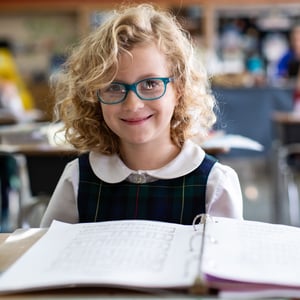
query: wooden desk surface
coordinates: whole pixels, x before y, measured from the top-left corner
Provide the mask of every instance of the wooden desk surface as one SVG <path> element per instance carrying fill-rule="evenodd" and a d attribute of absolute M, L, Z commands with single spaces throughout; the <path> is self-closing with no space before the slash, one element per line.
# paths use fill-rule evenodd
<path fill-rule="evenodd" d="M 49 121 L 49 119 L 44 112 L 38 109 L 33 109 L 24 111 L 21 115 L 16 115 L 9 110 L 4 108 L 0 108 L 0 125 L 16 125 L 21 123 L 24 122 L 28 123 L 29 122 L 42 122 Z"/>
<path fill-rule="evenodd" d="M 7 238 L 9 237 L 10 233 L 1 233 L 0 236 L 0 245 L 1 247 L 2 243 L 4 243 Z"/>
<path fill-rule="evenodd" d="M 45 233 L 45 229 L 34 228 L 30 229 L 19 229 L 10 234 L 6 233 L 0 233 L 0 272 L 3 272 L 5 270 L 30 247 Z"/>
<path fill-rule="evenodd" d="M 24 144 L 16 145 L 0 144 L 0 152 L 3 152 L 13 154 L 21 154 L 28 155 L 43 156 L 52 155 L 50 156 L 56 155 L 60 156 L 61 155 L 67 156 L 72 155 L 72 156 L 78 154 L 77 150 L 69 146 L 62 146 L 64 145 L 57 146 L 53 146 L 49 144 L 45 144 L 43 143 L 41 144 Z"/>
<path fill-rule="evenodd" d="M 15 118 L 7 116 L 1 116 L 0 119 L 0 125 L 12 125 L 17 123 L 17 120 Z"/>

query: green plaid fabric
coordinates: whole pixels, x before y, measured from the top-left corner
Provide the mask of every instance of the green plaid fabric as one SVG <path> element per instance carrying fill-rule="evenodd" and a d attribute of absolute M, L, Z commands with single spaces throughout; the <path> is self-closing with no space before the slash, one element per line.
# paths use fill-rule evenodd
<path fill-rule="evenodd" d="M 141 219 L 154 220 L 184 224 L 191 224 L 196 214 L 205 213 L 205 198 L 207 178 L 212 167 L 217 160 L 213 157 L 207 155 L 199 167 L 191 173 L 181 177 L 172 179 L 162 180 L 141 184 L 137 184 L 126 181 L 114 184 L 107 183 L 99 179 L 93 172 L 88 159 L 88 153 L 79 156 L 80 177 L 79 181 L 78 198 L 79 222 L 92 222 L 127 219 Z"/>

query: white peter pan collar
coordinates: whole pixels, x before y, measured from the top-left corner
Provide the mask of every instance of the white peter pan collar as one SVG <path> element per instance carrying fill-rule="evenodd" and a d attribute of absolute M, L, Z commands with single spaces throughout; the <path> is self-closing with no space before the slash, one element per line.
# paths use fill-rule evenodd
<path fill-rule="evenodd" d="M 141 170 L 135 171 L 128 168 L 117 155 L 111 155 L 111 156 L 100 154 L 95 152 L 91 152 L 89 158 L 94 173 L 102 180 L 109 183 L 117 183 L 122 181 L 135 174 L 141 174 L 159 179 L 167 179 L 176 178 L 188 174 L 199 166 L 203 159 L 205 154 L 202 148 L 190 140 L 185 142 L 181 151 L 175 159 L 165 166 L 159 169 L 151 170 Z"/>

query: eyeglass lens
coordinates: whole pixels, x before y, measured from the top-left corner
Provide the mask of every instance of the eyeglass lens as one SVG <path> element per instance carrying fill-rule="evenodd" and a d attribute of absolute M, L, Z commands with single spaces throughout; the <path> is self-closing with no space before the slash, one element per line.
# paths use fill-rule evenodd
<path fill-rule="evenodd" d="M 164 94 L 166 87 L 167 81 L 160 78 L 147 78 L 131 85 L 114 82 L 110 84 L 106 89 L 99 90 L 99 96 L 102 102 L 109 103 L 115 103 L 120 102 L 124 100 L 129 90 L 134 91 L 139 98 L 143 100 L 152 100 L 156 99 L 160 97 Z"/>

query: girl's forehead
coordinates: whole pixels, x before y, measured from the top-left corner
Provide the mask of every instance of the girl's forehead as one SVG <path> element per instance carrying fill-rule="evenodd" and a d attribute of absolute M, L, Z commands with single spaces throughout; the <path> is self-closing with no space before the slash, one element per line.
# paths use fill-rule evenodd
<path fill-rule="evenodd" d="M 148 45 L 143 45 L 137 46 L 130 50 L 131 51 L 121 53 L 118 60 L 118 72 L 123 72 L 129 69 L 149 70 L 151 72 L 157 71 L 159 72 L 167 70 L 168 62 L 166 55 L 154 44 L 150 44 Z"/>

